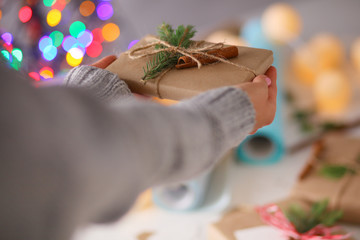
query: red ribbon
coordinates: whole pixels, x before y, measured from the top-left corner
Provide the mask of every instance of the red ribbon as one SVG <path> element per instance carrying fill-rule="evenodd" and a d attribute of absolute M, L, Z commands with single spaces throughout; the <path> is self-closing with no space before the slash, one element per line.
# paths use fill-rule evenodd
<path fill-rule="evenodd" d="M 290 237 L 296 240 L 345 240 L 349 238 L 352 234 L 347 234 L 343 235 L 337 234 L 333 235 L 332 233 L 340 228 L 336 227 L 328 227 L 321 225 L 315 227 L 307 232 L 303 233 L 299 233 L 294 226 L 286 217 L 282 211 L 277 205 L 273 204 L 269 204 L 262 207 L 259 207 L 256 209 L 262 219 L 265 223 L 274 227 L 282 231 L 286 237 L 290 238 Z"/>

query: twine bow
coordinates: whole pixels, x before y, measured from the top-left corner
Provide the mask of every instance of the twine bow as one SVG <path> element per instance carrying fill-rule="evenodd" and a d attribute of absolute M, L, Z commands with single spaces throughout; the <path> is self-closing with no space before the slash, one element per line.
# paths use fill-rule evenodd
<path fill-rule="evenodd" d="M 214 59 L 223 63 L 231 65 L 245 71 L 251 72 L 256 78 L 257 74 L 254 70 L 242 65 L 234 63 L 226 59 L 206 53 L 208 51 L 213 50 L 220 49 L 224 47 L 224 43 L 212 43 L 204 47 L 198 47 L 205 42 L 203 41 L 195 42 L 195 44 L 189 48 L 185 48 L 178 46 L 174 46 L 165 41 L 164 41 L 154 37 L 152 38 L 157 41 L 148 44 L 128 51 L 127 53 L 130 59 L 134 60 L 152 56 L 158 53 L 162 52 L 179 53 L 192 59 L 197 65 L 199 70 L 203 65 L 193 54 L 197 54 L 205 57 Z M 166 70 L 162 73 L 156 78 L 157 94 L 160 99 L 161 97 L 159 90 L 159 81 L 167 72 L 171 70 L 171 68 Z M 166 48 L 156 49 L 155 48 L 150 51 L 145 51 L 158 45 L 162 45 Z"/>
<path fill-rule="evenodd" d="M 328 227 L 321 225 L 319 225 L 305 233 L 299 233 L 295 228 L 293 224 L 289 221 L 281 210 L 278 206 L 273 204 L 270 204 L 265 206 L 257 208 L 257 211 L 264 222 L 282 231 L 286 237 L 296 240 L 344 240 L 349 238 L 352 234 L 347 234 L 343 235 L 339 234 L 333 234 L 339 227 Z"/>

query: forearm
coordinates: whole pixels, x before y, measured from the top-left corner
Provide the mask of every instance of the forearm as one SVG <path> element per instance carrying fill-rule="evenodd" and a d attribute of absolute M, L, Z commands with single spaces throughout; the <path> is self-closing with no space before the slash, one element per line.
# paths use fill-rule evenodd
<path fill-rule="evenodd" d="M 51 137 L 53 144 L 47 149 L 57 153 L 51 161 L 63 162 L 67 167 L 68 171 L 64 172 L 64 178 L 73 180 L 67 188 L 62 189 L 58 194 L 77 203 L 76 210 L 85 214 L 83 221 L 113 220 L 126 212 L 138 194 L 144 189 L 157 185 L 186 180 L 193 177 L 213 166 L 223 153 L 239 143 L 252 129 L 254 118 L 253 109 L 245 93 L 235 88 L 228 88 L 218 89 L 172 107 L 165 107 L 157 104 L 141 101 L 124 102 L 118 105 L 117 109 L 110 109 L 76 90 L 60 88 L 40 89 L 43 106 L 38 106 L 43 109 L 42 116 L 53 119 L 51 123 L 43 122 L 43 127 L 48 129 L 49 134 L 48 138 L 38 140 L 45 143 Z"/>

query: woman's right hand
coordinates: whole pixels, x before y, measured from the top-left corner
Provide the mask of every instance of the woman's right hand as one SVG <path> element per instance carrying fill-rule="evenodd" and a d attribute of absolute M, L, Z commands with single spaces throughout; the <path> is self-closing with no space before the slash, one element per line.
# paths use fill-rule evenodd
<path fill-rule="evenodd" d="M 247 93 L 252 103 L 256 113 L 256 119 L 255 124 L 253 130 L 251 134 L 253 134 L 260 128 L 267 125 L 271 124 L 274 119 L 276 110 L 277 87 L 276 83 L 277 75 L 277 71 L 275 67 L 271 66 L 264 75 L 260 75 L 254 78 L 253 82 L 245 83 L 236 86 L 238 87 Z"/>

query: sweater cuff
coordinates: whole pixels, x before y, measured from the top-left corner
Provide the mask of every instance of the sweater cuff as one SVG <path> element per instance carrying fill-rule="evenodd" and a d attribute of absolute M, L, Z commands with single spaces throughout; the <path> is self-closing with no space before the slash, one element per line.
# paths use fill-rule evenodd
<path fill-rule="evenodd" d="M 83 65 L 74 68 L 69 72 L 65 78 L 65 85 L 68 86 L 81 87 L 91 91 L 97 97 L 106 102 L 115 101 L 120 98 L 124 98 L 132 96 L 131 92 L 125 82 L 120 79 L 117 75 L 107 70 L 101 69 L 96 67 Z"/>
<path fill-rule="evenodd" d="M 214 129 L 218 138 L 223 141 L 223 147 L 228 148 L 234 147 L 240 144 L 244 137 L 252 131 L 255 123 L 255 111 L 247 93 L 238 88 L 232 87 L 223 87 L 221 88 L 209 91 L 183 103 L 185 104 L 189 104 L 204 112 L 212 119 Z"/>

